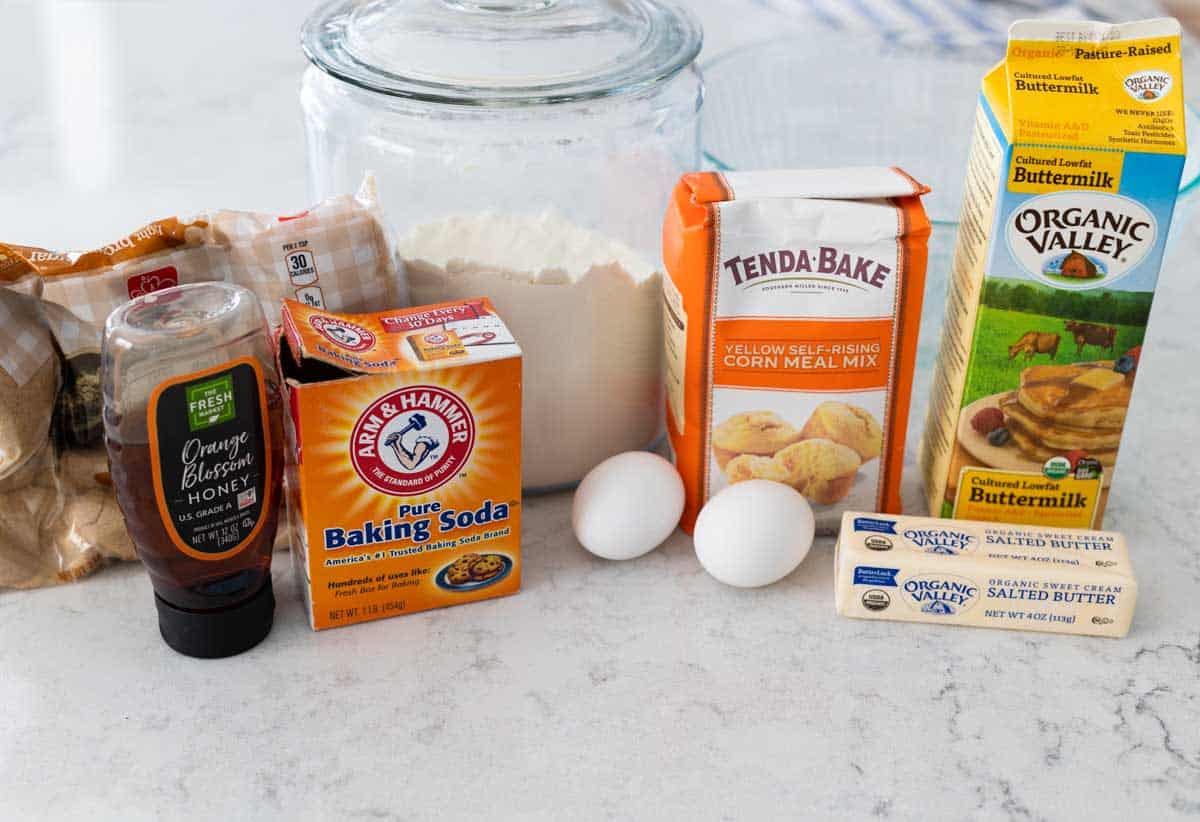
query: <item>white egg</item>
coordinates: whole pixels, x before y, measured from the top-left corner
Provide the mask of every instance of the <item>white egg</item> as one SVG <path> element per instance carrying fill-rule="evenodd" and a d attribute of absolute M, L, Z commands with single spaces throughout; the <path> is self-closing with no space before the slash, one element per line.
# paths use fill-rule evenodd
<path fill-rule="evenodd" d="M 676 468 L 667 460 L 653 453 L 636 451 L 616 455 L 599 464 L 586 475 L 575 492 L 572 511 L 572 525 L 576 538 L 590 552 L 605 559 L 626 560 L 646 554 L 667 539 L 678 525 L 683 510 L 685 493 L 682 480 Z"/>
<path fill-rule="evenodd" d="M 731 485 L 711 498 L 701 510 L 694 529 L 694 544 L 698 559 L 708 573 L 721 582 L 738 587 L 757 587 L 771 584 L 790 574 L 806 557 L 814 540 L 815 524 L 813 512 L 807 500 L 790 486 L 767 480 L 752 480 Z"/>

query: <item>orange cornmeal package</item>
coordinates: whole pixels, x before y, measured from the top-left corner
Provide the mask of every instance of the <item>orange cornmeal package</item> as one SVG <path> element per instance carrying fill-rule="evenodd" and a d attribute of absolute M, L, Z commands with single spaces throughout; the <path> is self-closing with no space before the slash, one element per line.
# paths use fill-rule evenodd
<path fill-rule="evenodd" d="M 767 479 L 792 485 L 812 503 L 819 531 L 835 531 L 844 509 L 900 512 L 900 479 L 921 308 L 930 225 L 919 199 L 928 189 L 897 168 L 868 168 L 687 174 L 676 187 L 664 223 L 664 334 L 669 436 L 687 494 L 682 527 L 689 532 L 704 501 L 728 485 L 751 479 Z"/>
<path fill-rule="evenodd" d="M 287 482 L 293 556 L 313 628 L 320 629 L 513 594 L 520 586 L 521 351 L 486 298 L 364 315 L 336 314 L 284 300 L 280 355 L 288 409 Z"/>

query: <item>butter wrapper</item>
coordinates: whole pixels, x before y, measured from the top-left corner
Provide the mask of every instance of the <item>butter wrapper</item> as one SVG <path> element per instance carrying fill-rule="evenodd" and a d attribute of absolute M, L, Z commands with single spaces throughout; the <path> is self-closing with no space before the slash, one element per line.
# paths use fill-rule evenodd
<path fill-rule="evenodd" d="M 1114 532 L 1029 526 L 867 513 L 845 512 L 835 551 L 835 593 L 837 613 L 847 617 L 1115 637 L 1127 635 L 1136 604 L 1137 586 L 1123 535 Z"/>

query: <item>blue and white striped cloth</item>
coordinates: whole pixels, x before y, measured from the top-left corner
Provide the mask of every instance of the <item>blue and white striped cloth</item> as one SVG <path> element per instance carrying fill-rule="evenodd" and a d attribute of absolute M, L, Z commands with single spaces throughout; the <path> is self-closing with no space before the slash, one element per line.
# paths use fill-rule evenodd
<path fill-rule="evenodd" d="M 1163 14 L 1156 3 L 1149 0 L 1092 0 L 1086 3 L 1075 0 L 1015 0 L 760 0 L 763 4 L 783 13 L 806 15 L 833 29 L 866 29 L 903 39 L 915 39 L 942 44 L 965 45 L 975 43 L 1004 44 L 1008 25 L 1015 19 L 1033 17 L 1053 17 L 1061 19 L 1132 19 Z"/>

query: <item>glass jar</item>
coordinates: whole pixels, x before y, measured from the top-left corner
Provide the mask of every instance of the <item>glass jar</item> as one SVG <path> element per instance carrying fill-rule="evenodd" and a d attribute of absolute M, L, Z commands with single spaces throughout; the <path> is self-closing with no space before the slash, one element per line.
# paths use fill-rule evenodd
<path fill-rule="evenodd" d="M 368 170 L 376 176 L 416 303 L 489 296 L 522 345 L 525 358 L 524 469 L 526 489 L 541 490 L 572 484 L 607 455 L 651 444 L 661 433 L 659 268 L 662 215 L 675 180 L 700 163 L 699 116 L 704 87 L 694 61 L 703 39 L 694 17 L 669 0 L 550 0 L 476 3 L 459 0 L 339 0 L 317 10 L 304 26 L 302 42 L 311 62 L 301 92 L 307 132 L 310 194 L 317 198 L 353 189 Z"/>

